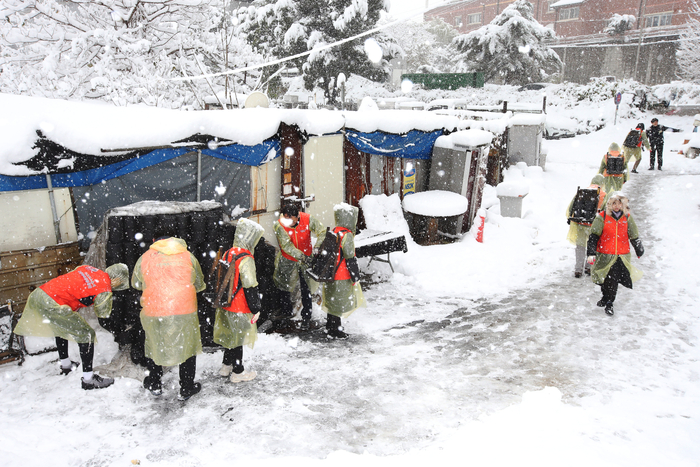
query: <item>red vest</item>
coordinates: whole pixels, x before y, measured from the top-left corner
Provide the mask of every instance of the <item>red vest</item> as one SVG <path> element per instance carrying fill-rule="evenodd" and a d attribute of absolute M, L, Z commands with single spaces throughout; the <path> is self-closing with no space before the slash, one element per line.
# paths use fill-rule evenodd
<path fill-rule="evenodd" d="M 107 273 L 91 266 L 83 265 L 70 272 L 51 280 L 39 287 L 60 305 L 69 305 L 73 311 L 86 306 L 78 300 L 89 297 L 94 297 L 103 292 L 111 292 L 111 279 Z"/>
<path fill-rule="evenodd" d="M 604 220 L 604 224 L 602 232 L 597 245 L 597 252 L 610 255 L 621 255 L 630 253 L 630 247 L 628 233 L 628 228 L 627 215 L 622 215 L 618 221 L 612 216 L 608 216 L 604 213 L 600 213 Z"/>
<path fill-rule="evenodd" d="M 229 263 L 231 267 L 235 267 L 234 276 L 232 280 L 234 293 L 230 307 L 223 307 L 224 310 L 236 313 L 251 313 L 242 287 L 238 290 L 238 286 L 240 274 L 240 263 L 244 258 L 249 256 L 253 259 L 253 255 L 248 250 L 237 247 L 233 247 L 224 254 L 222 260 Z M 245 255 L 239 257 L 234 264 L 230 264 L 234 257 L 242 253 Z"/>
<path fill-rule="evenodd" d="M 346 261 L 343 255 L 342 248 L 342 241 L 344 237 L 347 233 L 352 232 L 348 229 L 343 227 L 335 227 L 332 232 L 336 233 L 339 237 L 339 251 L 338 255 L 339 263 L 340 264 L 336 263 L 337 268 L 335 273 L 334 280 L 347 280 L 351 279 L 351 277 L 347 267 Z"/>
<path fill-rule="evenodd" d="M 295 247 L 303 252 L 306 256 L 310 256 L 312 253 L 311 234 L 309 226 L 310 222 L 310 216 L 308 213 L 300 212 L 298 225 L 294 228 L 285 226 L 281 221 L 280 224 L 284 230 L 288 233 L 292 242 Z M 298 261 L 282 250 L 281 250 L 282 255 L 286 258 L 293 261 Z"/>

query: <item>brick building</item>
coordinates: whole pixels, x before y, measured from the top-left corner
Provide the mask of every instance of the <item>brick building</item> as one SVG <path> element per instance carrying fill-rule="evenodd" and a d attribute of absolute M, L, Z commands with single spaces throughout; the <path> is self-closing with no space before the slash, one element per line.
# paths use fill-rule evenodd
<path fill-rule="evenodd" d="M 633 78 L 643 83 L 654 84 L 668 82 L 675 78 L 675 53 L 681 27 L 687 22 L 694 2 L 689 0 L 531 0 L 534 10 L 534 17 L 539 23 L 554 30 L 558 38 L 550 45 L 565 63 L 563 76 L 566 81 L 585 82 L 592 76 L 613 75 L 619 78 Z M 432 9 L 424 15 L 426 20 L 441 18 L 453 26 L 461 33 L 468 33 L 489 23 L 515 0 L 462 0 Z M 604 32 L 614 14 L 623 15 L 632 15 L 635 19 L 644 18 L 623 34 L 610 35 Z"/>

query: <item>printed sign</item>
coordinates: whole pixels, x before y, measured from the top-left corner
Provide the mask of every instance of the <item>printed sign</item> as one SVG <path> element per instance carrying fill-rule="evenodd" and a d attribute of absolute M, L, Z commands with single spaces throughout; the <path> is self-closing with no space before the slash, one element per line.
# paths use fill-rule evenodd
<path fill-rule="evenodd" d="M 415 168 L 412 164 L 408 163 L 404 171 L 403 184 L 403 196 L 415 193 L 415 177 L 416 173 Z"/>

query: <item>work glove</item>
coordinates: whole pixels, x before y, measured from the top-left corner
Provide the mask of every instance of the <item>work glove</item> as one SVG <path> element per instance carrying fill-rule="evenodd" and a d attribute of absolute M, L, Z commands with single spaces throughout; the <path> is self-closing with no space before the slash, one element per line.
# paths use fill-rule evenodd
<path fill-rule="evenodd" d="M 587 259 L 587 263 L 591 265 L 595 264 L 596 256 L 588 256 Z"/>
<path fill-rule="evenodd" d="M 252 323 L 250 324 L 255 324 L 257 322 L 260 315 L 260 312 L 257 312 L 252 318 L 250 322 Z"/>

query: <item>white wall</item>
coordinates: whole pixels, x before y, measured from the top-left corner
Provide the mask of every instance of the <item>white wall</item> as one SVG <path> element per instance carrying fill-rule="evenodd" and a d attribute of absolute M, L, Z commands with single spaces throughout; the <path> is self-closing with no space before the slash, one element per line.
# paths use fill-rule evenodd
<path fill-rule="evenodd" d="M 4 251 L 39 248 L 58 244 L 54 228 L 52 211 L 49 198 L 48 190 L 26 190 L 0 193 L 0 251 Z M 56 208 L 60 221 L 59 225 L 62 243 L 76 241 L 78 237 L 72 208 L 70 192 L 68 188 L 59 188 L 54 190 Z"/>
<path fill-rule="evenodd" d="M 335 226 L 333 207 L 337 204 L 341 203 L 345 200 L 344 181 L 345 173 L 343 147 L 343 135 L 332 135 L 310 138 L 303 148 L 303 175 L 304 191 L 306 198 L 314 194 L 315 200 L 310 203 L 307 212 L 319 220 L 328 227 Z"/>
<path fill-rule="evenodd" d="M 251 211 L 260 210 L 267 210 L 263 214 L 252 215 L 250 219 L 260 224 L 264 229 L 264 238 L 274 246 L 278 247 L 277 241 L 273 231 L 273 224 L 278 218 L 277 212 L 279 211 L 281 204 L 281 163 L 282 157 L 276 159 L 259 167 L 251 167 Z"/>

